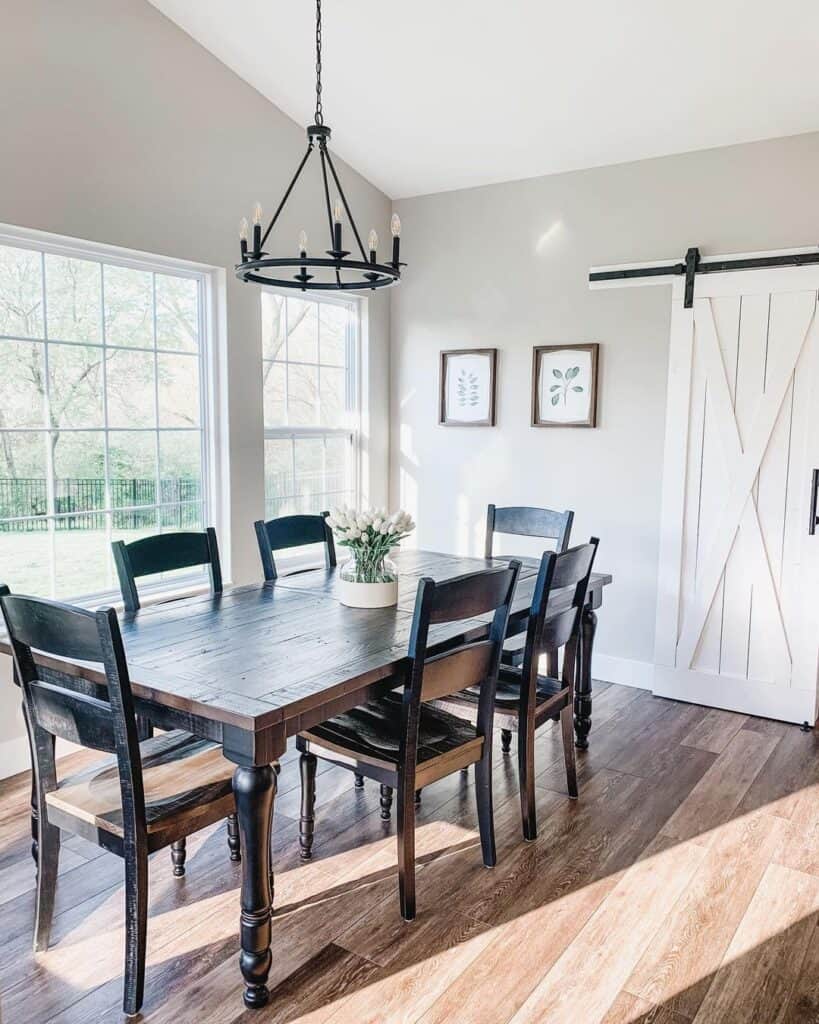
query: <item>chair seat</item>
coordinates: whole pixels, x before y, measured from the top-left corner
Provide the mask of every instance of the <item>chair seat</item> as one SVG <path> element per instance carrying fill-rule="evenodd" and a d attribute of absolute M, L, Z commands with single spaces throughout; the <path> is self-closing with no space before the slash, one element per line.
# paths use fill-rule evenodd
<path fill-rule="evenodd" d="M 520 702 L 521 667 L 501 664 L 496 692 L 495 707 L 500 710 L 517 710 Z M 559 704 L 559 698 L 566 688 L 560 680 L 547 676 L 537 675 L 536 701 L 538 706 L 553 702 Z M 477 686 L 461 692 L 458 696 L 471 703 L 477 704 L 480 692 Z"/>
<path fill-rule="evenodd" d="M 140 744 L 144 787 L 147 830 L 149 834 L 165 829 L 170 823 L 191 822 L 191 832 L 233 811 L 232 777 L 235 766 L 224 758 L 220 746 L 177 729 L 148 739 Z M 119 837 L 124 835 L 118 768 L 116 758 L 107 758 L 83 772 L 67 778 L 45 796 L 48 806 Z"/>
<path fill-rule="evenodd" d="M 310 728 L 301 734 L 303 738 L 345 755 L 390 768 L 397 767 L 402 729 L 402 699 L 400 694 L 390 693 Z M 436 707 L 423 703 L 420 715 L 417 761 L 419 765 L 439 757 L 465 744 L 480 746 L 483 738 L 476 736 L 475 727 L 470 723 Z"/>

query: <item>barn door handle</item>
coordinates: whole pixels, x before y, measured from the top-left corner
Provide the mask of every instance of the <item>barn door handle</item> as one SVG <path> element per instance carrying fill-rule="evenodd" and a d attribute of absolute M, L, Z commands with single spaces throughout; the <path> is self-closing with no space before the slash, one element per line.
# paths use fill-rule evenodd
<path fill-rule="evenodd" d="M 813 536 L 816 532 L 816 528 L 819 523 L 819 516 L 817 516 L 817 502 L 819 498 L 819 468 L 814 468 L 812 472 L 811 497 L 810 506 L 809 534 Z"/>

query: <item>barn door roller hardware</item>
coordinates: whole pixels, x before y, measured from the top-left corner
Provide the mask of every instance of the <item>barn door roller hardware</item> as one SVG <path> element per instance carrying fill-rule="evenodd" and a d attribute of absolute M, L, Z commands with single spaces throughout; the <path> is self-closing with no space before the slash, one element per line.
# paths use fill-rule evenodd
<path fill-rule="evenodd" d="M 676 275 L 685 277 L 685 287 L 684 304 L 685 308 L 691 308 L 693 304 L 695 278 L 697 274 L 714 273 L 778 267 L 801 266 L 819 264 L 819 252 L 797 252 L 766 256 L 707 261 L 701 261 L 699 248 L 693 247 L 688 249 L 684 262 L 662 266 L 635 267 L 617 270 L 602 270 L 589 272 L 589 283 L 598 282 Z"/>

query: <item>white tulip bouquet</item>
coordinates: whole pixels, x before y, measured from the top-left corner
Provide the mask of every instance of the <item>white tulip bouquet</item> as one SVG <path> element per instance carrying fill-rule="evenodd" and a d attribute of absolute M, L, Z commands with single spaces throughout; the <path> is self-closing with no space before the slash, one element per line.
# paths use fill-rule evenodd
<path fill-rule="evenodd" d="M 326 521 L 333 531 L 339 545 L 351 549 L 355 566 L 345 566 L 347 577 L 361 583 L 393 583 L 396 578 L 394 567 L 389 562 L 385 563 L 390 550 L 413 531 L 416 525 L 409 514 L 402 510 L 388 515 L 385 509 L 358 511 L 345 506 L 333 510 Z"/>

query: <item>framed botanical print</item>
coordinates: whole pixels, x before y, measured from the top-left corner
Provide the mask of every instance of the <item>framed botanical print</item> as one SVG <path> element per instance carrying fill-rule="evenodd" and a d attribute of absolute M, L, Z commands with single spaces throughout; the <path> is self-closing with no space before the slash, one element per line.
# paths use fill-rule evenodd
<path fill-rule="evenodd" d="M 599 344 L 588 344 L 560 346 L 556 345 L 534 347 L 533 355 L 532 386 L 532 425 L 548 427 L 596 427 L 598 358 Z"/>
<path fill-rule="evenodd" d="M 459 426 L 495 426 L 497 349 L 443 350 L 440 355 L 439 420 L 440 425 Z"/>

